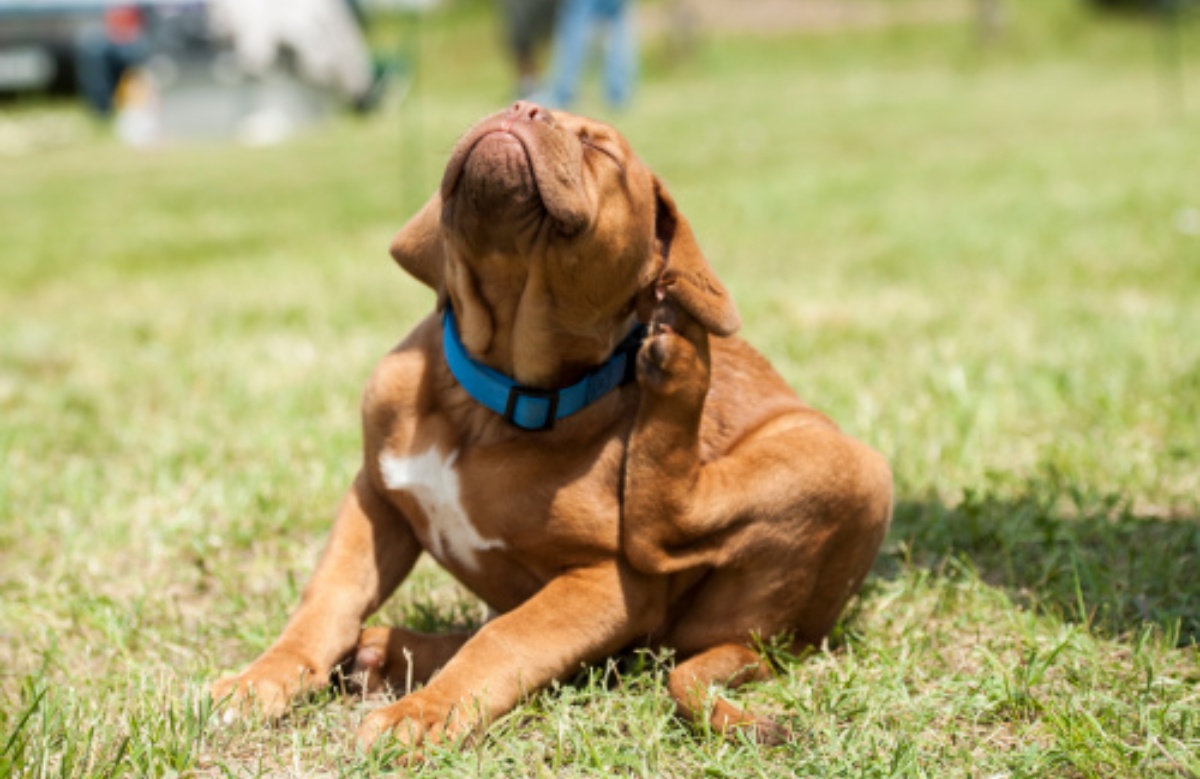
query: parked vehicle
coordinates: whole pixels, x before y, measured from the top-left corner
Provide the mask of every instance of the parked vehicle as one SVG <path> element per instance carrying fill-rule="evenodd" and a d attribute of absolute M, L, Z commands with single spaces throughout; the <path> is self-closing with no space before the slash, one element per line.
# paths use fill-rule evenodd
<path fill-rule="evenodd" d="M 77 62 L 82 42 L 88 38 L 106 37 L 117 41 L 139 36 L 141 20 L 146 16 L 176 13 L 186 8 L 202 8 L 207 3 L 196 0 L 145 0 L 135 3 L 119 0 L 0 0 L 0 95 L 36 92 L 75 93 L 80 87 Z"/>

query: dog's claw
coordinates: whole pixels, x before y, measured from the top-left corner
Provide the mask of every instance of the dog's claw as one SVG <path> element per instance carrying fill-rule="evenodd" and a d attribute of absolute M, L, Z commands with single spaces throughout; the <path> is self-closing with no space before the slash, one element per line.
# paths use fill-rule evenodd
<path fill-rule="evenodd" d="M 651 329 L 664 329 L 668 332 L 672 331 L 677 325 L 679 316 L 674 306 L 666 302 L 660 297 L 660 303 L 654 307 L 651 317 Z"/>

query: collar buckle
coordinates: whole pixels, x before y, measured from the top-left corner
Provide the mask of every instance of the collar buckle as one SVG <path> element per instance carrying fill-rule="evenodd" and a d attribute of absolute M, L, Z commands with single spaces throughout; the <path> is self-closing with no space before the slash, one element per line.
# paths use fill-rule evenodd
<path fill-rule="evenodd" d="M 506 405 L 503 417 L 508 423 L 525 430 L 536 432 L 549 430 L 553 428 L 556 418 L 559 402 L 559 390 L 544 390 L 516 385 L 509 389 Z M 534 401 L 533 405 L 525 404 L 522 408 L 535 408 L 538 401 L 545 406 L 543 421 L 539 424 L 528 424 L 517 419 L 517 414 L 519 401 L 524 398 Z"/>

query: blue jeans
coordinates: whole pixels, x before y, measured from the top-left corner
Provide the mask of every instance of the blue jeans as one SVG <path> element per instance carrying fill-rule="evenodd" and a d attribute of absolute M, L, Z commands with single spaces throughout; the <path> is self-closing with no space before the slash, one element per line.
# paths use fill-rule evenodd
<path fill-rule="evenodd" d="M 605 45 L 603 75 L 606 100 L 613 106 L 623 106 L 631 98 L 637 67 L 637 55 L 632 23 L 626 0 L 565 0 L 560 8 L 556 31 L 549 100 L 554 108 L 571 106 L 577 96 L 579 84 L 589 51 L 593 31 L 601 27 L 605 28 Z"/>

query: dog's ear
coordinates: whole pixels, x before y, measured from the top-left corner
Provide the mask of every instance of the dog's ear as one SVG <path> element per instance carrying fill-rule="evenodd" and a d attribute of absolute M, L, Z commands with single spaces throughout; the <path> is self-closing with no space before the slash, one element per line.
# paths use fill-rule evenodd
<path fill-rule="evenodd" d="M 656 212 L 656 244 L 664 261 L 663 270 L 655 283 L 711 333 L 720 336 L 730 336 L 741 327 L 741 319 L 731 296 L 715 274 L 700 249 L 688 222 L 680 212 L 663 184 L 655 178 Z"/>
<path fill-rule="evenodd" d="M 445 274 L 445 253 L 440 231 L 442 201 L 440 193 L 435 193 L 415 216 L 411 218 L 392 239 L 390 253 L 394 260 L 407 272 L 433 289 L 438 295 L 440 302 L 446 295 Z"/>

